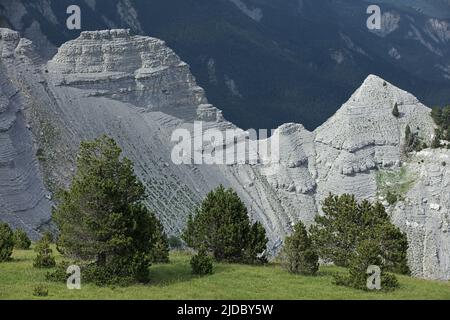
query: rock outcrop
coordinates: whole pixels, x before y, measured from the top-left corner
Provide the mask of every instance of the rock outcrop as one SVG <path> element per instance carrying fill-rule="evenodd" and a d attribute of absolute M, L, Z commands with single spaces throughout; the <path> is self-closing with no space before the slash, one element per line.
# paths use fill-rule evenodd
<path fill-rule="evenodd" d="M 369 76 L 363 84 L 350 99 L 333 117 L 315 131 L 318 178 L 318 187 L 316 197 L 317 205 L 320 209 L 320 201 L 330 193 L 336 194 L 349 193 L 361 198 L 384 201 L 391 215 L 393 222 L 407 234 L 410 245 L 408 256 L 413 275 L 438 279 L 450 279 L 450 257 L 449 216 L 450 206 L 448 202 L 449 188 L 449 175 L 446 166 L 450 152 L 446 150 L 435 150 L 427 149 L 416 154 L 405 155 L 403 149 L 405 142 L 405 130 L 407 125 L 429 145 L 434 135 L 435 124 L 430 115 L 430 109 L 423 105 L 412 95 L 375 76 Z M 385 187 L 399 192 L 402 200 L 391 207 L 385 200 L 386 192 Z M 392 111 L 394 104 L 398 105 L 400 117 L 393 117 Z"/>
<path fill-rule="evenodd" d="M 43 177 L 39 169 L 36 151 L 26 118 L 24 115 L 25 101 L 24 101 L 26 93 L 22 92 L 20 87 L 16 86 L 14 77 L 9 79 L 7 69 L 12 68 L 19 62 L 15 60 L 15 52 L 22 42 L 18 33 L 5 29 L 0 29 L 0 164 L 0 219 L 16 227 L 20 227 L 28 232 L 31 237 L 35 239 L 39 237 L 39 231 L 41 227 L 49 222 L 51 207 L 47 192 L 43 183 Z"/>
<path fill-rule="evenodd" d="M 426 149 L 414 155 L 410 161 L 404 165 L 406 170 L 415 176 L 415 182 L 406 193 L 405 200 L 398 203 L 391 209 L 393 222 L 408 234 L 410 248 L 408 258 L 413 274 L 427 278 L 444 279 L 449 279 L 450 267 L 450 191 L 450 171 L 448 167 L 450 160 L 450 150 L 434 150 Z"/>
<path fill-rule="evenodd" d="M 234 188 L 247 204 L 251 218 L 262 222 L 268 232 L 270 252 L 276 252 L 285 236 L 292 231 L 292 225 L 300 219 L 310 225 L 320 209 L 321 200 L 330 193 L 351 193 L 361 198 L 384 199 L 381 175 L 409 171 L 412 178 L 402 188 L 403 200 L 388 208 L 394 222 L 406 232 L 411 244 L 409 254 L 411 267 L 415 276 L 443 279 L 450 279 L 448 171 L 442 164 L 449 155 L 444 151 L 427 149 L 409 158 L 402 154 L 406 124 L 426 142 L 430 142 L 435 128 L 428 109 L 413 96 L 374 76 L 369 76 L 362 86 L 336 114 L 314 132 L 307 131 L 301 124 L 286 124 L 275 130 L 271 137 L 261 142 L 279 145 L 279 155 L 259 153 L 257 161 L 214 165 L 188 163 L 177 165 L 172 161 L 171 154 L 175 143 L 170 139 L 175 129 L 186 129 L 193 141 L 199 138 L 193 121 L 202 121 L 203 129 L 235 130 L 241 138 L 247 134 L 223 118 L 221 111 L 208 103 L 203 90 L 197 85 L 186 64 L 160 40 L 131 34 L 126 30 L 115 30 L 83 32 L 79 38 L 63 44 L 51 61 L 43 62 L 36 54 L 30 41 L 20 38 L 18 33 L 0 28 L 0 218 L 15 227 L 24 227 L 31 233 L 38 233 L 50 220 L 51 193 L 58 187 L 68 185 L 75 170 L 75 157 L 80 141 L 107 134 L 115 139 L 135 165 L 136 173 L 145 185 L 148 193 L 147 205 L 157 213 L 169 234 L 179 234 L 189 214 L 209 191 L 220 184 Z M 210 143 L 192 151 L 201 155 L 221 145 Z M 233 138 L 222 142 L 226 154 L 233 151 L 237 143 Z M 398 119 L 391 114 L 395 102 L 401 112 Z"/>

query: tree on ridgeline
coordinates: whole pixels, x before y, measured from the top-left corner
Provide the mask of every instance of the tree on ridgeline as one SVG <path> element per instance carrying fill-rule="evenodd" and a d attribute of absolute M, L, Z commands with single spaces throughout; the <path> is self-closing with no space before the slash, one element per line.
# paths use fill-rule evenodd
<path fill-rule="evenodd" d="M 421 151 L 424 145 L 423 142 L 422 142 L 418 132 L 412 132 L 410 127 L 408 124 L 405 129 L 405 143 L 403 149 L 404 152 L 407 153 L 414 151 Z"/>
<path fill-rule="evenodd" d="M 444 147 L 440 140 L 445 140 L 450 141 L 450 106 L 442 108 L 436 107 L 432 109 L 431 116 L 438 127 L 435 131 L 435 136 L 431 146 L 433 148 L 439 148 Z"/>
<path fill-rule="evenodd" d="M 398 104 L 396 103 L 395 103 L 393 108 L 392 113 L 394 116 L 394 117 L 398 118 L 400 115 L 398 108 Z"/>
<path fill-rule="evenodd" d="M 443 133 L 441 129 L 435 129 L 435 134 L 433 140 L 431 144 L 431 148 L 436 149 L 441 147 L 441 140 Z"/>
<path fill-rule="evenodd" d="M 438 107 L 434 107 L 431 112 L 431 116 L 436 124 L 436 125 L 441 126 L 442 124 L 442 108 Z"/>

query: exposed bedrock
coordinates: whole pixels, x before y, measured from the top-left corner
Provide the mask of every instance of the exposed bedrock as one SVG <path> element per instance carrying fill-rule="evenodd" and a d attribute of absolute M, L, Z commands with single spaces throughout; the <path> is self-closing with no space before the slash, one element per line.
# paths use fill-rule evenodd
<path fill-rule="evenodd" d="M 13 67 L 15 63 L 14 52 L 21 41 L 18 33 L 4 29 L 0 29 L 0 159 L 0 220 L 7 222 L 15 228 L 19 227 L 27 231 L 31 237 L 35 239 L 39 237 L 39 229 L 50 221 L 50 203 L 47 192 L 43 184 L 43 177 L 40 171 L 32 136 L 28 129 L 24 113 L 25 104 L 22 91 L 15 85 L 14 80 L 8 77 L 8 67 Z"/>
<path fill-rule="evenodd" d="M 270 238 L 269 251 L 275 253 L 295 222 L 302 220 L 309 225 L 320 210 L 320 202 L 330 193 L 353 193 L 359 198 L 384 199 L 379 174 L 388 173 L 411 176 L 408 187 L 403 189 L 403 200 L 388 208 L 395 223 L 407 232 L 411 246 L 409 252 L 411 268 L 416 276 L 440 279 L 450 279 L 449 216 L 449 175 L 441 160 L 449 156 L 448 151 L 426 150 L 406 158 L 402 152 L 406 124 L 426 142 L 431 141 L 435 126 L 427 108 L 412 95 L 375 76 L 369 76 L 364 83 L 338 112 L 314 132 L 309 132 L 300 124 L 286 124 L 275 130 L 266 143 L 279 143 L 279 155 L 259 153 L 257 162 L 225 165 L 188 164 L 176 165 L 170 157 L 175 143 L 170 140 L 174 130 L 184 128 L 189 132 L 192 142 L 197 138 L 193 121 L 202 121 L 203 129 L 235 130 L 241 135 L 247 134 L 224 119 L 220 110 L 208 103 L 203 90 L 197 85 L 186 64 L 159 39 L 132 35 L 128 30 L 116 30 L 83 32 L 79 38 L 63 44 L 51 61 L 44 62 L 37 56 L 30 41 L 20 38 L 18 33 L 0 28 L 0 218 L 15 227 L 22 227 L 35 236 L 50 219 L 51 194 L 58 187 L 68 185 L 75 170 L 75 156 L 81 140 L 91 139 L 103 134 L 111 135 L 135 164 L 136 173 L 146 186 L 148 195 L 147 205 L 158 214 L 169 234 L 180 234 L 187 217 L 209 190 L 221 184 L 235 189 L 247 205 L 251 219 L 263 222 Z M 226 154 L 236 147 L 235 140 L 227 140 L 223 143 Z M 210 151 L 217 146 L 206 143 L 199 152 Z M 400 112 L 398 119 L 391 114 L 395 102 Z M 418 166 L 416 156 L 424 160 Z"/>

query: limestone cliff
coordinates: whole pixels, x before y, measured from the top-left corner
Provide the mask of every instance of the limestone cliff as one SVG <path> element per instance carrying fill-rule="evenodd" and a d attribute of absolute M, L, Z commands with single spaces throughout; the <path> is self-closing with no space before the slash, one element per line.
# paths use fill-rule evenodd
<path fill-rule="evenodd" d="M 301 219 L 309 225 L 320 210 L 321 200 L 330 193 L 352 193 L 359 197 L 384 200 L 386 186 L 401 180 L 402 199 L 394 206 L 387 206 L 394 222 L 407 232 L 411 245 L 409 252 L 411 268 L 416 276 L 443 279 L 450 279 L 448 170 L 442 164 L 449 156 L 448 151 L 430 150 L 407 156 L 402 152 L 406 124 L 426 142 L 431 141 L 434 128 L 428 109 L 413 96 L 375 76 L 370 76 L 341 109 L 323 125 L 311 133 L 299 124 L 286 124 L 277 129 L 267 142 L 279 141 L 279 158 L 260 154 L 258 162 L 227 165 L 175 165 L 170 158 L 174 144 L 170 138 L 175 129 L 186 128 L 196 140 L 193 122 L 202 119 L 204 129 L 215 128 L 220 130 L 235 129 L 242 135 L 247 134 L 224 119 L 220 110 L 209 104 L 202 89 L 197 85 L 186 64 L 159 39 L 132 35 L 128 30 L 115 30 L 83 32 L 79 38 L 63 44 L 49 62 L 42 61 L 35 53 L 32 43 L 10 30 L 0 28 L 0 218 L 15 227 L 26 227 L 29 232 L 39 232 L 50 220 L 51 193 L 59 186 L 67 186 L 75 170 L 75 157 L 80 141 L 94 138 L 104 133 L 113 137 L 135 164 L 136 172 L 145 185 L 148 195 L 147 205 L 156 212 L 169 234 L 179 234 L 189 214 L 208 191 L 220 184 L 234 188 L 247 205 L 252 219 L 263 222 L 270 238 L 269 251 L 276 252 L 286 234 L 291 232 L 293 223 Z M 236 142 L 232 140 L 224 142 L 226 152 L 234 149 Z M 397 102 L 400 112 L 398 119 L 392 115 L 392 107 Z"/>

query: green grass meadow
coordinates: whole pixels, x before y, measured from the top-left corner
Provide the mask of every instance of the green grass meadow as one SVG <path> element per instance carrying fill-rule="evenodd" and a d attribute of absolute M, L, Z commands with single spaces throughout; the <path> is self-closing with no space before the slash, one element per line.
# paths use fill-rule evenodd
<path fill-rule="evenodd" d="M 151 282 L 145 285 L 134 285 L 127 287 L 98 287 L 94 285 L 82 283 L 82 290 L 68 290 L 64 283 L 46 282 L 45 277 L 48 269 L 35 269 L 32 265 L 35 254 L 33 250 L 18 250 L 13 252 L 12 261 L 0 263 L 0 299 L 113 299 L 166 299 L 173 300 L 184 299 L 188 300 L 221 299 L 231 300 L 238 299 L 252 299 L 271 300 L 284 299 L 291 300 L 314 299 L 450 299 L 450 282 L 428 281 L 401 276 L 397 276 L 400 282 L 401 287 L 393 292 L 366 292 L 338 286 L 332 284 L 332 274 L 346 271 L 344 269 L 327 266 L 321 267 L 319 274 L 314 277 L 309 277 L 292 275 L 282 270 L 278 264 L 274 263 L 264 266 L 250 266 L 230 264 L 215 264 L 214 269 L 215 273 L 210 276 L 200 277 L 192 275 L 189 264 L 190 256 L 186 252 L 171 252 L 171 263 L 151 266 Z M 33 290 L 38 284 L 43 284 L 48 287 L 48 297 L 33 297 Z M 57 254 L 57 261 L 61 261 L 62 257 Z"/>

